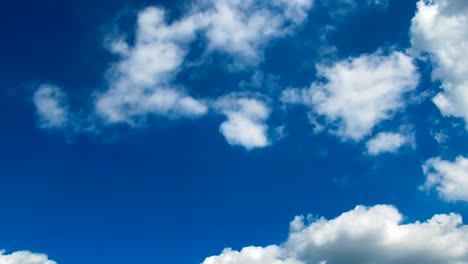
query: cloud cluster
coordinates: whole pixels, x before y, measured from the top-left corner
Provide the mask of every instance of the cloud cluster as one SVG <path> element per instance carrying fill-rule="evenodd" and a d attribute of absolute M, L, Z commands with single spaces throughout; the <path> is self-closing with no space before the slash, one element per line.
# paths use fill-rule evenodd
<path fill-rule="evenodd" d="M 195 2 L 192 8 L 180 17 L 170 19 L 162 7 L 147 7 L 138 14 L 134 37 L 129 41 L 124 35 L 115 37 L 107 41 L 110 51 L 119 56 L 119 60 L 111 65 L 106 74 L 109 88 L 93 94 L 94 109 L 87 119 L 105 125 L 125 123 L 131 126 L 138 126 L 150 116 L 155 116 L 173 119 L 186 118 L 197 118 L 206 114 L 211 110 L 208 102 L 219 100 L 215 98 L 196 98 L 190 95 L 189 89 L 176 82 L 177 75 L 183 69 L 192 44 L 196 41 L 204 41 L 206 54 L 217 52 L 229 55 L 236 66 L 256 65 L 262 61 L 264 49 L 271 40 L 290 34 L 307 19 L 308 13 L 313 5 L 313 0 L 278 0 L 270 1 L 248 0 L 200 0 Z M 244 146 L 249 149 L 268 145 L 265 122 L 270 110 L 265 106 L 259 106 L 265 114 L 247 112 L 251 109 L 241 100 L 238 104 L 241 110 L 225 109 L 220 112 L 228 117 L 228 121 L 221 125 L 221 131 L 231 144 Z M 35 92 L 34 101 L 42 127 L 52 127 L 57 128 L 65 126 L 71 121 L 67 106 L 63 99 L 64 95 L 57 87 L 43 85 Z M 72 126 L 80 126 L 82 122 L 78 122 Z M 74 129 L 79 132 L 84 129 Z"/>
<path fill-rule="evenodd" d="M 433 79 L 441 81 L 442 91 L 432 100 L 436 105 L 444 116 L 450 116 L 464 118 L 468 126 L 468 54 L 466 51 L 468 48 L 468 2 L 463 0 L 440 0 L 426 1 L 420 0 L 417 4 L 417 12 L 412 21 L 411 30 L 411 40 L 412 46 L 415 52 L 423 55 L 427 53 L 434 66 Z"/>
<path fill-rule="evenodd" d="M 112 51 L 121 56 L 121 60 L 113 65 L 109 71 L 109 89 L 96 97 L 96 112 L 109 123 L 123 123 L 134 124 L 136 119 L 150 115 L 157 115 L 172 118 L 188 117 L 193 118 L 202 116 L 208 112 L 208 107 L 203 100 L 193 98 L 178 84 L 173 81 L 180 71 L 190 50 L 190 46 L 201 34 L 206 40 L 208 52 L 220 51 L 231 55 L 237 64 L 257 64 L 262 58 L 262 50 L 271 39 L 287 35 L 307 18 L 307 12 L 312 6 L 312 0 L 298 0 L 292 1 L 278 0 L 266 2 L 253 0 L 219 1 L 198 1 L 193 10 L 180 18 L 169 22 L 164 8 L 149 7 L 139 12 L 134 43 L 130 44 L 122 38 L 115 38 L 110 45 Z"/>
<path fill-rule="evenodd" d="M 404 216 L 395 208 L 387 205 L 378 205 L 371 207 L 358 206 L 354 209 L 341 215 L 334 219 L 316 218 L 309 217 L 308 223 L 303 216 L 296 217 L 292 223 L 291 221 L 289 238 L 281 245 L 275 245 L 263 248 L 253 247 L 247 247 L 240 251 L 227 250 L 220 255 L 207 258 L 202 264 L 239 264 L 252 263 L 275 264 L 287 263 L 302 264 L 370 264 L 374 263 L 387 264 L 400 264 L 431 263 L 464 264 L 468 263 L 468 226 L 463 225 L 461 216 L 453 213 L 436 215 L 424 222 L 403 223 Z M 259 259 L 259 262 L 251 261 Z"/>
<path fill-rule="evenodd" d="M 387 55 L 379 51 L 372 54 L 367 54 L 339 61 L 331 65 L 317 64 L 318 77 L 325 80 L 324 82 L 315 82 L 307 89 L 291 89 L 285 90 L 282 96 L 282 101 L 291 104 L 302 104 L 311 108 L 313 115 L 325 118 L 327 127 L 329 131 L 343 138 L 357 141 L 361 140 L 372 132 L 374 127 L 381 122 L 392 117 L 395 112 L 402 109 L 405 105 L 404 95 L 418 86 L 419 76 L 411 57 L 401 52 L 395 51 Z"/>
<path fill-rule="evenodd" d="M 55 261 L 49 260 L 47 256 L 42 254 L 37 254 L 26 251 L 21 251 L 15 252 L 11 254 L 5 254 L 5 251 L 1 250 L 0 251 L 0 264 L 57 264 Z"/>
<path fill-rule="evenodd" d="M 463 201 L 468 202 L 468 158 L 460 156 L 453 161 L 444 160 L 439 157 L 428 159 L 423 166 L 423 171 L 426 177 L 426 181 L 422 188 L 424 190 L 430 190 L 435 189 L 442 198 L 448 201 Z"/>

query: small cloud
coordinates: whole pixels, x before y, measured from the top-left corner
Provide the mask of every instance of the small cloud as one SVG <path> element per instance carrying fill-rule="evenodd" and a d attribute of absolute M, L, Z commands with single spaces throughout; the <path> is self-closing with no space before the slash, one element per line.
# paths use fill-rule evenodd
<path fill-rule="evenodd" d="M 447 201 L 461 201 L 468 202 L 468 158 L 460 156 L 453 161 L 448 161 L 438 157 L 427 160 L 422 167 L 426 180 L 424 184 L 420 188 L 427 191 L 435 189 L 437 191 L 441 198 Z"/>
<path fill-rule="evenodd" d="M 409 136 L 398 133 L 385 132 L 381 132 L 366 142 L 366 147 L 368 155 L 376 156 L 383 153 L 395 153 L 403 146 L 411 143 L 411 139 Z"/>
<path fill-rule="evenodd" d="M 336 62 L 331 65 L 317 64 L 318 77 L 325 81 L 312 83 L 309 89 L 288 89 L 283 92 L 281 99 L 286 104 L 301 104 L 309 107 L 314 118 L 310 121 L 317 121 L 319 117 L 325 119 L 325 127 L 321 127 L 320 123 L 314 122 L 315 127 L 320 131 L 326 128 L 329 132 L 347 140 L 359 141 L 371 133 L 374 127 L 381 122 L 391 118 L 398 111 L 404 108 L 406 104 L 404 96 L 409 92 L 415 90 L 419 82 L 419 75 L 411 57 L 401 52 L 395 51 L 387 55 L 379 51 L 372 54 L 366 54 Z"/>
<path fill-rule="evenodd" d="M 242 146 L 248 150 L 265 147 L 270 144 L 270 140 L 268 137 L 268 126 L 266 122 L 269 118 L 271 110 L 266 104 L 266 103 L 258 99 L 245 97 L 234 94 L 217 100 L 215 104 L 215 108 L 227 117 L 227 120 L 221 124 L 220 131 L 226 139 L 229 144 Z"/>
<path fill-rule="evenodd" d="M 65 99 L 65 95 L 59 87 L 47 84 L 43 84 L 35 92 L 33 96 L 33 102 L 35 106 L 38 119 L 39 127 L 47 129 L 62 128 L 66 126 L 69 119 L 69 114 L 67 105 Z"/>

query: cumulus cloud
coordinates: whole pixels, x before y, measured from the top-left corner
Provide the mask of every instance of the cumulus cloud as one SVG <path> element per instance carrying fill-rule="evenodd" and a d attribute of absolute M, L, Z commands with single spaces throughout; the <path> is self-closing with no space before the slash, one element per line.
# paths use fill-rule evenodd
<path fill-rule="evenodd" d="M 414 51 L 418 54 L 429 54 L 429 59 L 433 62 L 434 68 L 433 75 L 433 79 L 441 81 L 441 85 L 442 91 L 433 98 L 433 101 L 444 116 L 448 116 L 464 118 L 468 126 L 468 55 L 466 51 L 468 48 L 468 2 L 463 0 L 440 0 L 426 1 L 420 0 L 417 4 L 417 10 L 416 14 L 412 20 L 411 31 L 411 41 Z"/>
<path fill-rule="evenodd" d="M 448 201 L 463 201 L 468 202 L 468 159 L 464 157 L 460 156 L 453 161 L 442 160 L 440 157 L 429 159 L 423 166 L 423 171 L 426 177 L 426 181 L 422 188 L 424 190 L 430 190 L 435 189 L 442 198 Z"/>
<path fill-rule="evenodd" d="M 381 132 L 366 142 L 367 154 L 375 156 L 384 153 L 395 153 L 403 146 L 410 143 L 410 138 L 406 135 L 399 133 Z"/>
<path fill-rule="evenodd" d="M 308 12 L 313 4 L 313 0 L 295 0 L 291 1 L 283 0 L 266 1 L 250 0 L 213 0 L 209 2 L 212 6 L 205 16 L 208 21 L 206 30 L 206 34 L 209 49 L 225 52 L 235 56 L 236 61 L 241 63 L 256 64 L 261 60 L 261 50 L 271 39 L 287 35 L 298 25 L 302 24 L 306 20 Z"/>
<path fill-rule="evenodd" d="M 404 217 L 396 208 L 386 205 L 379 205 L 371 207 L 359 206 L 331 220 L 309 217 L 307 222 L 305 217 L 299 216 L 291 222 L 289 238 L 284 243 L 263 248 L 247 247 L 240 251 L 227 250 L 221 255 L 208 258 L 202 264 L 241 264 L 248 263 L 252 256 L 256 256 L 264 261 L 254 263 L 266 263 L 339 264 L 371 264 L 375 263 L 384 264 L 409 264 L 422 263 L 427 264 L 434 263 L 461 264 L 468 263 L 468 226 L 463 225 L 461 216 L 453 213 L 435 215 L 425 222 L 403 223 Z"/>
<path fill-rule="evenodd" d="M 257 65 L 262 59 L 263 50 L 270 40 L 290 34 L 307 19 L 308 12 L 313 6 L 313 0 L 276 0 L 272 1 L 242 0 L 228 1 L 200 0 L 193 3 L 192 8 L 177 18 L 169 19 L 163 7 L 147 7 L 139 13 L 134 33 L 110 37 L 106 43 L 110 51 L 119 56 L 119 60 L 111 65 L 106 74 L 109 89 L 93 93 L 94 111 L 106 124 L 125 123 L 132 125 L 139 124 L 149 116 L 154 115 L 173 119 L 182 118 L 197 118 L 206 114 L 209 110 L 206 100 L 192 97 L 186 88 L 176 82 L 177 76 L 183 68 L 191 46 L 196 41 L 205 41 L 207 53 L 222 52 L 231 56 L 236 63 Z M 66 117 L 66 109 L 61 103 L 62 94 L 55 87 L 41 88 L 36 92 L 38 111 L 43 120 L 44 127 L 59 127 L 64 124 Z M 126 35 L 133 36 L 127 40 Z"/>
<path fill-rule="evenodd" d="M 261 60 L 262 50 L 271 39 L 289 34 L 294 27 L 305 21 L 308 11 L 312 6 L 312 0 L 298 0 L 292 1 L 278 0 L 265 2 L 253 0 L 219 1 L 204 0 L 196 2 L 193 9 L 179 19 L 168 22 L 164 8 L 149 7 L 139 13 L 136 30 L 136 39 L 132 45 L 121 38 L 116 38 L 110 45 L 111 50 L 123 58 L 110 69 L 109 90 L 97 96 L 96 111 L 110 123 L 124 122 L 132 124 L 135 118 L 153 114 L 174 118 L 186 117 L 195 118 L 207 113 L 208 107 L 203 100 L 193 98 L 178 85 L 174 83 L 175 76 L 180 72 L 190 48 L 190 44 L 197 40 L 199 35 L 205 36 L 208 52 L 221 51 L 231 55 L 236 62 L 242 64 L 256 64 Z"/>
<path fill-rule="evenodd" d="M 5 251 L 1 250 L 0 251 L 0 264 L 57 264 L 56 262 L 48 259 L 47 255 L 39 254 L 32 253 L 27 251 L 21 251 L 15 252 L 11 254 L 5 254 Z"/>
<path fill-rule="evenodd" d="M 313 120 L 317 120 L 317 117 L 324 117 L 329 131 L 345 139 L 360 140 L 372 132 L 373 128 L 379 123 L 392 117 L 398 111 L 405 107 L 404 95 L 418 86 L 419 76 L 412 60 L 409 56 L 401 52 L 395 51 L 387 55 L 379 51 L 372 54 L 367 54 L 339 61 L 330 66 L 322 64 L 316 66 L 319 78 L 324 79 L 324 82 L 315 82 L 307 89 L 288 89 L 283 92 L 282 102 L 292 104 L 302 104 L 308 106 L 312 111 Z"/>
<path fill-rule="evenodd" d="M 226 139 L 229 144 L 242 146 L 248 150 L 265 147 L 269 145 L 270 141 L 268 137 L 268 126 L 266 123 L 269 118 L 271 111 L 267 104 L 259 99 L 235 95 L 231 95 L 219 99 L 215 104 L 215 108 L 227 117 L 227 120 L 222 123 L 220 127 L 220 131 Z"/>
<path fill-rule="evenodd" d="M 48 129 L 55 128 L 61 128 L 65 126 L 68 120 L 68 108 L 65 100 L 65 96 L 59 87 L 51 85 L 45 85 L 40 86 L 36 91 L 33 97 L 33 102 L 35 106 L 38 119 L 40 127 Z"/>
<path fill-rule="evenodd" d="M 199 26 L 197 20 L 193 18 L 184 19 L 170 24 L 166 23 L 166 14 L 162 8 L 148 7 L 138 15 L 135 44 L 131 46 L 121 39 L 117 39 L 111 44 L 112 50 L 123 58 L 110 69 L 109 88 L 106 92 L 98 95 L 96 101 L 96 112 L 108 122 L 113 123 L 125 122 L 132 124 L 135 118 L 151 114 L 161 115 L 173 118 L 186 117 L 198 117 L 204 115 L 207 111 L 207 107 L 203 102 L 188 95 L 181 89 L 176 88 L 172 81 L 174 76 L 179 70 L 188 51 L 187 44 L 192 41 Z"/>
<path fill-rule="evenodd" d="M 227 249 L 223 251 L 221 255 L 217 256 L 213 256 L 206 259 L 202 264 L 304 264 L 296 259 L 290 258 L 283 258 L 281 255 L 283 254 L 281 248 L 277 246 L 269 246 L 264 248 L 260 247 L 246 247 L 240 251 L 234 251 L 231 249 Z"/>

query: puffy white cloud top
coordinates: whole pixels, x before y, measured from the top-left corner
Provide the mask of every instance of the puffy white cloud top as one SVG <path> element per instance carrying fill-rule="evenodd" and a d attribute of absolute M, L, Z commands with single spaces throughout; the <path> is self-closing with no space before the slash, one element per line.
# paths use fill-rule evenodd
<path fill-rule="evenodd" d="M 302 262 L 296 259 L 290 258 L 282 259 L 282 249 L 277 246 L 269 246 L 264 248 L 260 247 L 246 247 L 240 251 L 233 251 L 232 249 L 228 249 L 224 250 L 222 254 L 218 256 L 209 257 L 202 263 L 205 264 L 267 264 L 302 264 Z"/>
<path fill-rule="evenodd" d="M 436 215 L 424 222 L 403 223 L 404 216 L 394 207 L 387 205 L 378 205 L 371 207 L 358 206 L 352 210 L 330 220 L 323 218 L 309 218 L 310 221 L 305 221 L 305 217 L 296 217 L 290 225 L 290 232 L 288 240 L 280 245 L 275 245 L 263 248 L 253 247 L 247 247 L 240 251 L 227 250 L 218 256 L 207 258 L 202 264 L 238 264 L 253 263 L 272 264 L 291 263 L 314 264 L 375 264 L 438 264 L 442 263 L 451 264 L 468 264 L 468 226 L 463 225 L 461 216 L 453 213 Z"/>
<path fill-rule="evenodd" d="M 49 260 L 47 256 L 42 254 L 37 254 L 26 251 L 21 251 L 15 252 L 11 254 L 5 254 L 5 251 L 0 250 L 0 264 L 57 264 L 55 261 Z"/>

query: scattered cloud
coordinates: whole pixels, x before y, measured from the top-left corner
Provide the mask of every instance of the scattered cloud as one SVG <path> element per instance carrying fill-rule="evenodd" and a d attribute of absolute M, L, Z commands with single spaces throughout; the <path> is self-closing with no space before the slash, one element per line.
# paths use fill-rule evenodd
<path fill-rule="evenodd" d="M 426 177 L 426 183 L 420 187 L 424 190 L 430 190 L 435 189 L 442 199 L 449 201 L 461 201 L 468 202 L 468 158 L 460 156 L 453 161 L 442 160 L 440 157 L 429 159 L 423 166 L 423 171 Z"/>
<path fill-rule="evenodd" d="M 15 252 L 11 254 L 5 254 L 5 250 L 0 250 L 0 263 L 3 264 L 57 264 L 55 261 L 49 260 L 47 256 L 42 254 L 37 254 L 26 251 L 21 251 Z"/>
<path fill-rule="evenodd" d="M 109 88 L 93 93 L 94 110 L 87 119 L 101 122 L 105 125 L 123 123 L 136 127 L 149 116 L 160 116 L 172 119 L 185 118 L 197 118 L 204 115 L 210 110 L 207 101 L 217 100 L 213 98 L 198 99 L 190 95 L 187 88 L 177 82 L 177 76 L 183 68 L 192 45 L 196 41 L 201 41 L 205 44 L 206 54 L 221 52 L 230 55 L 237 65 L 256 65 L 262 61 L 264 49 L 272 39 L 282 37 L 293 33 L 297 27 L 304 23 L 313 4 L 313 0 L 296 0 L 292 1 L 280 0 L 269 1 L 249 0 L 227 1 L 201 0 L 193 3 L 192 8 L 179 18 L 169 19 L 166 10 L 161 7 L 148 7 L 139 12 L 134 33 L 115 35 L 107 39 L 106 46 L 115 55 L 119 56 L 119 60 L 112 64 L 105 74 Z M 39 88 L 35 96 L 35 101 L 41 120 L 42 127 L 60 127 L 66 122 L 67 110 L 62 103 L 63 93 L 57 88 L 48 86 Z M 251 123 L 252 119 L 239 119 L 238 115 L 230 113 L 231 125 L 248 121 L 259 131 L 263 130 L 258 123 Z M 223 130 L 227 131 L 234 128 L 225 124 Z M 267 141 L 255 145 L 266 145 Z M 125 36 L 135 36 L 130 39 Z"/>
<path fill-rule="evenodd" d="M 410 143 L 412 139 L 408 135 L 404 135 L 400 133 L 381 132 L 366 142 L 366 148 L 369 155 L 375 156 L 384 153 L 394 153 L 398 151 L 401 147 Z"/>
<path fill-rule="evenodd" d="M 448 116 L 464 118 L 468 127 L 468 55 L 466 51 L 468 48 L 468 2 L 463 0 L 440 0 L 426 1 L 420 0 L 417 4 L 417 10 L 416 14 L 412 20 L 411 31 L 411 39 L 412 47 L 415 53 L 424 55 L 429 54 L 429 58 L 432 62 L 434 66 L 434 70 L 432 74 L 433 79 L 441 81 L 441 85 L 442 91 L 433 98 L 433 101 L 444 116 Z"/>
<path fill-rule="evenodd" d="M 110 47 L 123 58 L 109 70 L 109 89 L 101 94 L 97 95 L 96 102 L 96 112 L 109 123 L 119 123 L 123 122 L 133 125 L 136 119 L 152 114 L 173 118 L 188 117 L 198 117 L 204 115 L 208 110 L 203 101 L 193 98 L 173 83 L 173 78 L 180 68 L 188 51 L 187 45 L 192 41 L 199 26 L 199 21 L 191 17 L 170 24 L 166 23 L 166 15 L 164 9 L 149 7 L 139 13 L 136 32 L 135 44 L 131 46 L 121 39 L 116 39 Z"/>
<path fill-rule="evenodd" d="M 269 127 L 266 123 L 269 118 L 271 111 L 267 104 L 260 99 L 241 96 L 234 94 L 219 99 L 215 104 L 215 108 L 227 117 L 227 120 L 221 124 L 220 131 L 226 139 L 229 144 L 242 146 L 248 150 L 251 150 L 255 148 L 262 148 L 267 146 L 271 143 L 268 137 L 268 131 Z"/>
<path fill-rule="evenodd" d="M 328 9 L 328 12 L 331 18 L 335 20 L 341 20 L 350 14 L 356 13 L 358 11 L 363 8 L 387 8 L 389 3 L 388 4 L 388 0 L 322 0 L 322 5 Z"/>
<path fill-rule="evenodd" d="M 35 92 L 33 98 L 33 102 L 35 106 L 39 124 L 40 127 L 46 129 L 63 128 L 67 124 L 69 116 L 68 108 L 66 102 L 64 93 L 62 92 L 60 88 L 52 85 L 44 84 L 39 87 Z"/>
<path fill-rule="evenodd" d="M 205 17 L 207 21 L 206 25 L 206 37 L 208 41 L 208 49 L 224 52 L 235 56 L 236 62 L 242 65 L 249 64 L 258 64 L 262 59 L 262 50 L 271 39 L 284 36 L 290 34 L 295 27 L 301 24 L 306 20 L 308 12 L 312 8 L 313 0 L 296 0 L 292 1 L 282 0 L 267 1 L 247 0 L 212 0 L 208 3 L 212 6 L 206 14 Z"/>
<path fill-rule="evenodd" d="M 453 213 L 435 215 L 425 222 L 403 223 L 404 217 L 395 207 L 387 205 L 378 205 L 372 207 L 358 206 L 352 210 L 330 220 L 323 218 L 308 217 L 298 216 L 291 222 L 289 238 L 284 243 L 263 248 L 257 247 L 248 247 L 239 251 L 227 250 L 220 255 L 207 258 L 202 264 L 235 264 L 254 263 L 277 264 L 288 263 L 301 264 L 347 264 L 351 263 L 368 264 L 376 263 L 387 264 L 441 263 L 454 264 L 468 263 L 468 226 L 463 225 L 461 216 Z"/>
<path fill-rule="evenodd" d="M 307 89 L 288 89 L 283 92 L 282 101 L 289 104 L 300 104 L 308 106 L 312 111 L 313 120 L 317 121 L 319 117 L 324 117 L 329 131 L 343 138 L 358 141 L 369 135 L 377 124 L 392 117 L 398 111 L 405 107 L 404 95 L 418 86 L 419 76 L 411 58 L 402 52 L 394 51 L 387 55 L 379 51 L 372 54 L 367 54 L 339 61 L 330 66 L 322 64 L 317 64 L 318 78 L 326 80 L 322 82 L 315 82 Z"/>

